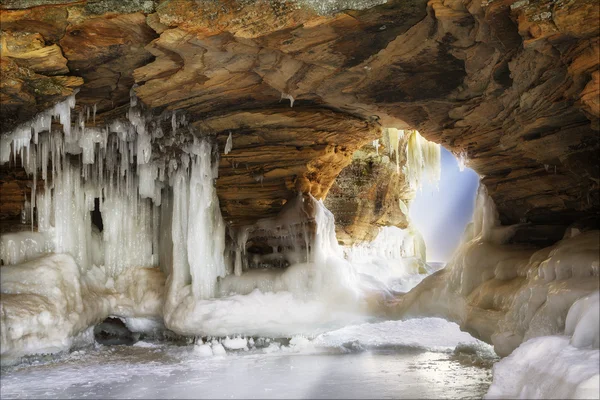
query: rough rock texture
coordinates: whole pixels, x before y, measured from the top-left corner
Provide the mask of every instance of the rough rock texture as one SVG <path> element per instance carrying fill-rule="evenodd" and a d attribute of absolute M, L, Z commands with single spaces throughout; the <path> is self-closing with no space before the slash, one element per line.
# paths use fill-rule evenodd
<path fill-rule="evenodd" d="M 28 177 L 25 171 L 22 167 L 18 168 L 7 165 L 0 165 L 0 220 L 14 220 L 19 219 L 25 200 L 30 196 L 31 188 L 31 177 Z"/>
<path fill-rule="evenodd" d="M 373 240 L 377 235 L 381 226 L 396 226 L 402 229 L 407 228 L 409 223 L 407 211 L 415 193 L 402 173 L 398 173 L 395 160 L 391 160 L 386 149 L 378 143 L 379 153 L 372 144 L 368 144 L 354 153 L 351 164 L 340 172 L 332 186 L 325 200 L 326 207 L 336 216 L 336 235 L 339 242 L 345 245 L 351 245 L 356 242 Z M 406 138 L 402 137 L 400 148 L 400 169 L 406 162 Z"/>
<path fill-rule="evenodd" d="M 352 153 L 364 142 L 364 137 L 377 137 L 381 130 L 373 123 L 330 110 L 314 107 L 290 108 L 285 104 L 278 109 L 243 111 L 222 116 L 216 116 L 199 121 L 195 125 L 202 131 L 231 132 L 233 148 L 229 154 L 221 156 L 217 189 L 225 220 L 233 226 L 247 225 L 255 222 L 257 218 L 274 217 L 284 204 L 290 199 L 290 195 L 298 192 L 309 193 L 318 198 L 324 197 L 338 174 L 351 160 Z M 227 136 L 218 135 L 221 150 L 225 147 Z"/>
<path fill-rule="evenodd" d="M 472 0 L 393 0 L 376 7 L 321 15 L 304 2 L 223 0 L 215 1 L 178 0 L 117 2 L 111 0 L 42 2 L 12 0 L 1 5 L 3 39 L 14 44 L 2 45 L 1 130 L 5 131 L 83 84 L 78 99 L 80 106 L 98 105 L 99 121 L 124 114 L 133 82 L 139 85 L 135 90 L 142 102 L 157 112 L 182 110 L 194 124 L 223 143 L 231 130 L 234 135 L 234 152 L 222 159 L 219 186 L 224 216 L 230 221 L 249 220 L 274 213 L 299 189 L 323 197 L 354 151 L 378 136 L 380 127 L 416 128 L 427 138 L 457 152 L 466 152 L 470 167 L 481 173 L 505 223 L 526 221 L 538 224 L 566 226 L 574 220 L 598 213 L 600 172 L 598 162 L 600 113 L 598 60 L 599 50 L 599 3 L 595 0 L 488 1 Z"/>

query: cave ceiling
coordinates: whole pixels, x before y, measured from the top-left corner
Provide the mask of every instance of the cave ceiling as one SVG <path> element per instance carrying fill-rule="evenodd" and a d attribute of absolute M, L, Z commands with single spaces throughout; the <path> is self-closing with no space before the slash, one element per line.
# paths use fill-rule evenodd
<path fill-rule="evenodd" d="M 298 191 L 309 192 L 319 198 L 325 197 L 339 172 L 350 163 L 353 152 L 381 135 L 382 127 L 417 128 L 423 136 L 469 158 L 468 165 L 480 174 L 497 205 L 503 222 L 567 223 L 598 212 L 600 97 L 598 0 L 523 1 L 397 0 L 359 10 L 344 10 L 342 0 L 329 12 L 309 7 L 309 1 L 185 0 L 143 1 L 67 1 L 5 0 L 0 7 L 2 37 L 0 104 L 2 134 L 77 90 L 77 108 L 96 107 L 96 125 L 126 115 L 132 90 L 148 111 L 160 116 L 174 111 L 184 117 L 196 131 L 216 136 L 221 152 L 217 189 L 225 219 L 234 224 L 246 224 L 264 216 L 272 216 Z M 233 139 L 233 150 L 227 155 L 222 153 L 229 133 Z"/>

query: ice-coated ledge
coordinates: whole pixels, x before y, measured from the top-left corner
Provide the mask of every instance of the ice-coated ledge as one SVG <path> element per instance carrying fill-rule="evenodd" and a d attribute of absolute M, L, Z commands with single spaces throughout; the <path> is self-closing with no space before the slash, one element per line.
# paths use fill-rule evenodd
<path fill-rule="evenodd" d="M 116 279 L 109 277 L 103 268 L 94 266 L 87 271 L 81 272 L 73 257 L 67 254 L 49 254 L 21 264 L 3 266 L 0 278 L 0 288 L 2 295 L 0 318 L 1 333 L 0 344 L 2 365 L 9 365 L 25 355 L 55 353 L 67 350 L 82 342 L 93 342 L 93 336 L 88 329 L 111 315 L 126 317 L 162 317 L 162 311 L 164 284 L 164 276 L 158 268 L 130 268 Z"/>

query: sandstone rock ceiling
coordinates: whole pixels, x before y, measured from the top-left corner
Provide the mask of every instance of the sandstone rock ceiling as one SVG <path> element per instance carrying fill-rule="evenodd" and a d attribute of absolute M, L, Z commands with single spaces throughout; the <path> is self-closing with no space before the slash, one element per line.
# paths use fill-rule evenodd
<path fill-rule="evenodd" d="M 427 138 L 457 152 L 467 152 L 470 166 L 482 175 L 505 223 L 528 221 L 541 224 L 564 224 L 598 212 L 600 175 L 598 158 L 600 117 L 599 4 L 597 0 L 488 1 L 446 0 L 394 0 L 372 8 L 321 15 L 301 2 L 256 0 L 70 1 L 4 0 L 0 10 L 2 38 L 1 128 L 3 133 L 79 87 L 78 107 L 97 105 L 97 123 L 124 115 L 132 85 L 142 102 L 156 114 L 176 109 L 201 131 L 217 135 L 222 150 L 229 131 L 233 137 L 233 152 L 221 156 L 218 190 L 225 218 L 239 225 L 275 213 L 296 190 L 308 191 L 323 198 L 339 172 L 349 163 L 352 152 L 380 135 L 381 127 L 416 128 Z M 293 109 L 281 93 L 294 97 Z"/>

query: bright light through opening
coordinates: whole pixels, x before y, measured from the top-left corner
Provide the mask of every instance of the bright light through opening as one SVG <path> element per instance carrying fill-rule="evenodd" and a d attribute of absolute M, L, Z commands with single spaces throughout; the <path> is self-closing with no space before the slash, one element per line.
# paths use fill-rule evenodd
<path fill-rule="evenodd" d="M 441 147 L 441 177 L 438 183 L 423 182 L 422 188 L 418 190 L 416 196 L 411 205 L 409 214 L 413 222 L 424 238 L 427 248 L 427 260 L 434 262 L 446 262 L 458 245 L 465 228 L 471 219 L 474 207 L 476 193 L 479 182 L 479 177 L 472 169 L 466 168 L 461 172 L 459 168 L 458 160 L 447 150 Z"/>

